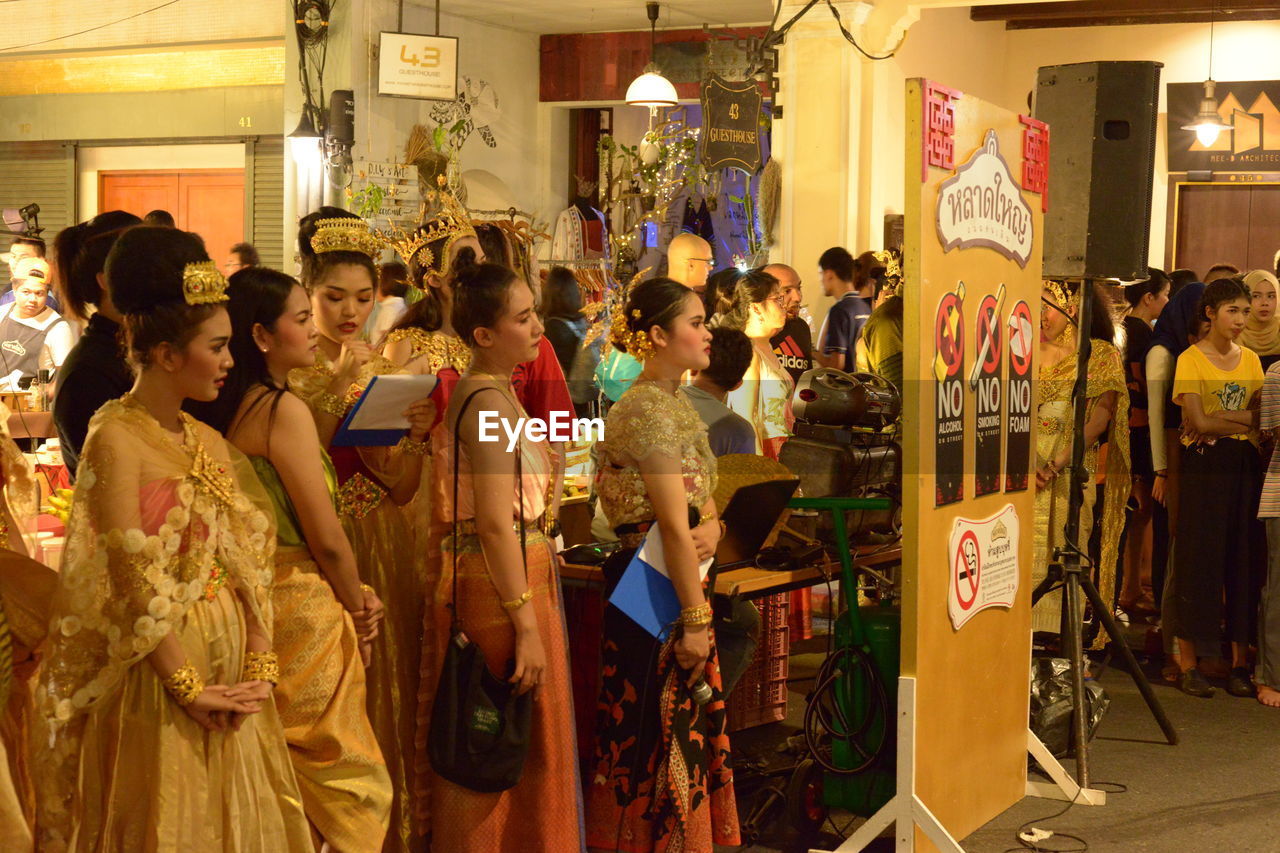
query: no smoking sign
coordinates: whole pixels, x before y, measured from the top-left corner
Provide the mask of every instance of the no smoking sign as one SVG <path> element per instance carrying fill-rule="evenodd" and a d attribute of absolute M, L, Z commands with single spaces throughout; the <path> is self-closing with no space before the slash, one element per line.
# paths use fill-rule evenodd
<path fill-rule="evenodd" d="M 1020 526 L 1016 509 L 1011 503 L 994 516 L 979 520 L 956 518 L 948 542 L 949 579 L 948 588 L 948 612 L 954 629 L 958 630 L 968 621 L 984 609 L 996 607 L 1012 608 L 1019 588 L 1020 563 L 1019 559 Z"/>

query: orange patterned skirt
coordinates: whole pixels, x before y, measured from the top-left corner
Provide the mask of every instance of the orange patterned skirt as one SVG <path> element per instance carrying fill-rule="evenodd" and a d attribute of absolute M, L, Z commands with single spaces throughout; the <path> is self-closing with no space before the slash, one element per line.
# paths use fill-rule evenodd
<path fill-rule="evenodd" d="M 583 850 L 581 788 L 579 779 L 567 641 L 558 577 L 549 541 L 540 534 L 529 533 L 526 554 L 529 587 L 535 596 L 529 606 L 535 607 L 548 664 L 534 702 L 531 743 L 521 782 L 502 793 L 479 793 L 458 786 L 433 774 L 425 757 L 426 734 L 430 725 L 430 697 L 439 679 L 439 662 L 449 638 L 452 583 L 452 552 L 446 549 L 429 577 L 429 602 L 424 641 L 422 686 L 420 692 L 416 801 L 418 818 L 436 817 L 430 823 L 432 853 L 572 853 Z M 460 536 L 458 567 L 458 610 L 466 635 L 479 646 L 492 673 L 506 675 L 515 650 L 515 631 L 494 587 L 475 536 Z"/>

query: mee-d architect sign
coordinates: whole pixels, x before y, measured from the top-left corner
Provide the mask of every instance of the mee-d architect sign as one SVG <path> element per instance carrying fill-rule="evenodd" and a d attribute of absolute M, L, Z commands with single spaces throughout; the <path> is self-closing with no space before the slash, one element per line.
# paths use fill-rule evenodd
<path fill-rule="evenodd" d="M 388 32 L 381 32 L 380 37 L 378 94 L 429 100 L 454 100 L 457 95 L 457 61 L 458 43 L 457 38 Z"/>
<path fill-rule="evenodd" d="M 1021 188 L 1000 152 L 998 138 L 994 130 L 987 130 L 982 145 L 955 173 L 939 185 L 936 214 L 937 235 L 945 251 L 982 247 L 992 249 L 1025 268 L 1030 258 L 1033 244 L 1033 221 L 1031 208 L 1024 199 Z"/>

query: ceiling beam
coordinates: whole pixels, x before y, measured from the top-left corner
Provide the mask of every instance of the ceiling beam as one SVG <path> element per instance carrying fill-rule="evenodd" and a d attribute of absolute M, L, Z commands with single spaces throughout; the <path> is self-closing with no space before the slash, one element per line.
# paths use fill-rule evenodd
<path fill-rule="evenodd" d="M 1255 21 L 1280 19 L 1280 4 L 1274 0 L 1226 0 L 1220 3 L 1213 0 L 1078 0 L 1074 2 L 1022 3 L 974 6 L 971 10 L 971 19 L 975 21 L 1004 21 L 1007 29 L 1019 29 L 1172 23 L 1208 23 L 1211 19 L 1219 21 Z"/>

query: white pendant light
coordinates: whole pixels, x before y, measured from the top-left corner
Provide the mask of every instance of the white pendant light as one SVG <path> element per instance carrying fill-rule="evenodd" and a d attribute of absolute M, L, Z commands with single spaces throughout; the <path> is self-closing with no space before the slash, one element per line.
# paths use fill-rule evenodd
<path fill-rule="evenodd" d="M 1215 95 L 1215 80 L 1209 79 L 1204 82 L 1204 97 L 1201 102 L 1200 109 L 1195 120 L 1190 124 L 1184 125 L 1181 129 L 1195 132 L 1197 139 L 1202 146 L 1207 147 L 1212 146 L 1217 140 L 1220 132 L 1232 130 L 1234 126 L 1223 123 L 1219 111 L 1219 102 Z"/>
<path fill-rule="evenodd" d="M 1211 11 L 1209 55 L 1209 75 L 1204 84 L 1204 96 L 1201 102 L 1199 111 L 1193 122 L 1180 128 L 1195 132 L 1198 142 L 1207 149 L 1216 142 L 1221 132 L 1233 130 L 1233 126 L 1224 123 L 1219 112 L 1219 102 L 1215 94 L 1215 82 L 1212 77 L 1213 41 L 1216 12 L 1216 1 Z"/>
<path fill-rule="evenodd" d="M 650 62 L 639 76 L 632 81 L 626 92 L 625 101 L 630 106 L 649 107 L 651 119 L 655 117 L 658 107 L 675 107 L 678 102 L 678 95 L 673 84 L 663 76 L 655 63 L 656 24 L 659 14 L 659 3 L 646 3 L 647 15 L 651 25 L 651 55 Z"/>

